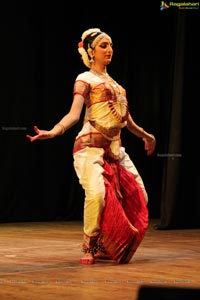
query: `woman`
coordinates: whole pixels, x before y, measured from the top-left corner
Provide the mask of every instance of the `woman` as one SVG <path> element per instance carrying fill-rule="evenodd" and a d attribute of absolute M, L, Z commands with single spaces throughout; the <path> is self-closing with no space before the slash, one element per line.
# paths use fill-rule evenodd
<path fill-rule="evenodd" d="M 151 155 L 154 151 L 156 142 L 155 137 L 136 124 L 130 114 L 124 88 L 107 74 L 107 66 L 111 62 L 113 54 L 112 41 L 110 36 L 98 28 L 92 28 L 87 30 L 82 34 L 81 41 L 78 45 L 78 49 L 84 64 L 89 70 L 78 75 L 74 84 L 74 96 L 70 111 L 50 130 L 40 130 L 36 125 L 34 129 L 37 134 L 33 136 L 27 135 L 31 142 L 38 140 L 53 138 L 63 133 L 78 122 L 84 105 L 86 109 L 83 125 L 75 140 L 73 151 L 74 165 L 80 183 L 85 191 L 84 214 L 83 243 L 83 255 L 80 260 L 80 264 L 93 264 L 97 258 L 105 258 L 114 260 L 119 263 L 128 263 L 142 240 L 148 225 L 148 211 L 147 207 L 148 197 L 142 179 L 137 170 L 122 146 L 120 136 L 122 128 L 127 127 L 130 132 L 143 139 L 147 155 Z"/>

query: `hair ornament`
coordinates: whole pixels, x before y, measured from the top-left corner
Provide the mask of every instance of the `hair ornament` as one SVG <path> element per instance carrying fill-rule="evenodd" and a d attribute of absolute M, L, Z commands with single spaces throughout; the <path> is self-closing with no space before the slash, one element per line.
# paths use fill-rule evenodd
<path fill-rule="evenodd" d="M 91 66 L 94 61 L 93 55 L 92 51 L 100 40 L 104 37 L 108 38 L 111 43 L 111 37 L 104 32 L 103 32 L 98 28 L 92 28 L 83 32 L 82 37 L 81 35 L 81 40 L 78 44 L 78 51 L 81 56 L 83 63 L 89 68 L 91 68 Z"/>
<path fill-rule="evenodd" d="M 99 32 L 100 34 L 101 30 L 98 28 L 92 28 L 87 30 L 82 34 L 81 39 L 83 42 L 84 40 L 87 36 L 91 36 Z"/>
<path fill-rule="evenodd" d="M 84 44 L 83 46 L 83 41 L 80 41 L 78 44 L 78 48 L 83 48 Z"/>

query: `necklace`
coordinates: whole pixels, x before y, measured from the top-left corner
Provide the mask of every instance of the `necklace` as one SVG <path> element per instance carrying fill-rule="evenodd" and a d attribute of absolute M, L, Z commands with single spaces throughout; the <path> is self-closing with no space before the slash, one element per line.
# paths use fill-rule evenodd
<path fill-rule="evenodd" d="M 109 78 L 110 77 L 107 72 L 101 72 L 94 69 L 90 69 L 90 72 L 97 76 L 97 77 L 101 78 L 105 80 Z"/>
<path fill-rule="evenodd" d="M 94 69 L 90 69 L 91 74 L 92 73 L 103 80 L 104 80 L 112 86 L 110 87 L 116 88 L 117 86 L 118 90 L 119 95 L 120 94 L 120 90 L 119 86 L 115 80 L 106 72 L 101 72 Z"/>
<path fill-rule="evenodd" d="M 109 75 L 107 72 L 101 72 L 94 69 L 90 69 L 90 72 L 94 74 L 96 76 L 100 78 L 106 82 L 110 87 L 117 100 L 117 101 L 110 100 L 108 101 L 108 105 L 112 113 L 120 122 L 124 122 L 127 119 L 128 113 L 127 101 L 125 97 L 123 96 L 120 85 L 111 77 Z"/>

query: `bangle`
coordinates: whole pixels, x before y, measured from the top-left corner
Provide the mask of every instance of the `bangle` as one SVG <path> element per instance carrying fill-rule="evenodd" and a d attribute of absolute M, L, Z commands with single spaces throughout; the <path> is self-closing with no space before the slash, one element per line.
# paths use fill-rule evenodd
<path fill-rule="evenodd" d="M 62 129 L 61 134 L 65 134 L 64 133 L 66 130 L 63 124 L 62 123 L 58 123 L 53 127 L 58 126 Z"/>

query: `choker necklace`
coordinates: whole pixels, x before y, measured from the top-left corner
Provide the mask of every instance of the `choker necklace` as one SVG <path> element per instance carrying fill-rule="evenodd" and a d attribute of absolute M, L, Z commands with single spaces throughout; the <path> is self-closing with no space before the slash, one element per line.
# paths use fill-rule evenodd
<path fill-rule="evenodd" d="M 90 69 L 90 72 L 99 77 L 103 79 L 108 79 L 110 77 L 107 72 L 101 72 L 94 69 Z"/>
<path fill-rule="evenodd" d="M 115 80 L 111 77 L 110 76 L 107 72 L 101 72 L 94 69 L 90 69 L 91 74 L 92 73 L 96 76 L 105 81 L 110 85 L 115 88 L 118 87 L 119 90 L 119 86 Z"/>
<path fill-rule="evenodd" d="M 121 93 L 120 90 L 119 86 L 115 80 L 106 72 L 101 72 L 94 69 L 90 69 L 90 72 L 94 74 L 94 75 L 107 82 L 110 86 L 114 88 L 118 87 L 118 91 L 119 95 Z"/>

